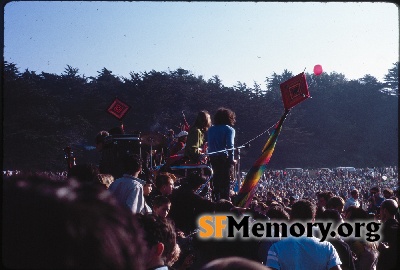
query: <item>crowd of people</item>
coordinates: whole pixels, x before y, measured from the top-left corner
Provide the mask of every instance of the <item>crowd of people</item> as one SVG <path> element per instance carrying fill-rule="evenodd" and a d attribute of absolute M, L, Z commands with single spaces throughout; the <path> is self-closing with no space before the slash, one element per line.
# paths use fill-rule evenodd
<path fill-rule="evenodd" d="M 212 123 L 210 114 L 206 111 L 201 111 L 190 129 L 181 132 L 170 140 L 169 156 L 173 158 L 157 171 L 147 167 L 142 156 L 128 151 L 118 157 L 118 168 L 112 168 L 111 164 L 102 159 L 100 166 L 92 164 L 76 164 L 61 173 L 46 173 L 3 172 L 3 264 L 9 268 L 47 268 L 134 269 L 321 269 L 399 269 L 397 240 L 399 227 L 398 188 L 398 167 L 370 168 L 350 170 L 268 170 L 261 177 L 249 207 L 239 207 L 234 204 L 237 193 L 235 186 L 244 179 L 232 178 L 234 167 L 235 112 L 221 107 L 216 113 Z M 369 242 L 362 238 L 352 239 L 342 238 L 338 236 L 321 241 L 318 235 L 298 238 L 256 239 L 203 240 L 197 237 L 199 231 L 198 218 L 205 213 L 224 214 L 229 213 L 237 217 L 250 215 L 253 221 L 310 222 L 317 220 L 330 221 L 337 225 L 345 221 L 375 221 L 382 224 L 381 241 Z M 212 177 L 206 177 L 196 170 L 186 172 L 184 176 L 178 176 L 168 170 L 172 165 L 202 163 L 206 152 L 213 171 Z M 110 136 L 110 132 L 100 132 L 96 139 L 96 146 L 100 153 L 104 148 L 104 139 Z M 205 197 L 202 188 L 213 195 Z"/>
<path fill-rule="evenodd" d="M 255 195 L 260 198 L 266 198 L 268 192 L 272 192 L 276 201 L 283 202 L 291 198 L 296 199 L 302 198 L 316 201 L 319 192 L 331 191 L 333 195 L 341 197 L 345 200 L 351 196 L 351 191 L 357 189 L 360 195 L 359 198 L 360 206 L 366 211 L 370 203 L 370 188 L 377 186 L 382 190 L 386 190 L 392 196 L 397 195 L 399 182 L 398 181 L 398 166 L 388 167 L 384 167 L 357 169 L 353 172 L 336 170 L 325 170 L 317 169 L 310 173 L 310 170 L 304 170 L 299 173 L 282 170 L 267 170 L 259 181 L 258 189 Z"/>

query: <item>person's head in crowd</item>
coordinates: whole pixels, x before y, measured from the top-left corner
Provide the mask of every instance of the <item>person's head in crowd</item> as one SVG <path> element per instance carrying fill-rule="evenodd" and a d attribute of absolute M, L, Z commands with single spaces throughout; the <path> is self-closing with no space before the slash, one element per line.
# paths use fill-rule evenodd
<path fill-rule="evenodd" d="M 174 181 L 175 177 L 173 174 L 166 172 L 164 172 L 157 175 L 155 181 L 156 188 L 159 190 L 162 195 L 166 196 L 171 194 L 174 188 Z"/>
<path fill-rule="evenodd" d="M 354 205 L 352 205 L 350 206 L 344 211 L 344 216 L 346 220 L 347 218 L 347 217 L 350 213 L 350 212 L 354 211 L 353 209 L 358 207 Z"/>
<path fill-rule="evenodd" d="M 99 176 L 99 168 L 95 165 L 91 163 L 82 163 L 84 164 L 79 164 L 72 166 L 68 172 L 67 178 L 69 179 L 73 178 L 80 182 L 85 183 L 97 184 L 101 184 Z"/>
<path fill-rule="evenodd" d="M 288 198 L 287 199 L 286 197 L 282 199 L 282 201 L 285 207 L 288 207 L 290 202 Z"/>
<path fill-rule="evenodd" d="M 389 219 L 396 219 L 396 215 L 398 211 L 398 204 L 395 200 L 391 199 L 387 199 L 383 201 L 380 207 L 380 220 L 381 218 L 382 222 L 386 222 Z"/>
<path fill-rule="evenodd" d="M 310 201 L 301 199 L 293 204 L 291 209 L 291 213 L 290 220 L 293 221 L 299 220 L 302 221 L 313 221 L 315 217 L 316 211 L 316 205 L 311 202 Z"/>
<path fill-rule="evenodd" d="M 290 216 L 288 212 L 281 206 L 280 205 L 276 205 L 274 206 L 270 206 L 267 211 L 266 214 L 271 220 L 288 221 L 290 220 Z"/>
<path fill-rule="evenodd" d="M 324 221 L 328 221 L 333 223 L 333 229 L 336 230 L 336 229 L 343 221 L 343 219 L 341 215 L 337 210 L 333 209 L 326 209 L 321 215 L 319 219 L 319 220 Z"/>
<path fill-rule="evenodd" d="M 258 200 L 253 198 L 250 203 L 249 205 L 249 209 L 253 211 L 257 211 L 255 210 L 258 204 Z"/>
<path fill-rule="evenodd" d="M 342 222 L 343 224 L 343 219 L 341 215 L 337 210 L 333 209 L 327 209 L 319 216 L 318 221 L 319 222 L 328 222 L 332 223 L 332 225 L 331 229 L 334 231 L 336 231 L 338 227 Z M 316 237 L 322 237 L 320 232 L 317 229 L 314 233 Z"/>
<path fill-rule="evenodd" d="M 176 137 L 179 143 L 180 142 L 186 143 L 187 139 L 188 133 L 187 131 L 183 131 L 179 132 L 176 136 Z"/>
<path fill-rule="evenodd" d="M 167 259 L 166 263 L 168 265 L 166 266 L 172 267 L 179 259 L 182 252 L 181 253 L 181 249 L 178 243 L 176 244 L 175 245 L 173 251 Z M 172 269 L 174 269 L 173 267 Z"/>
<path fill-rule="evenodd" d="M 151 192 L 153 188 L 153 181 L 151 179 L 147 179 L 145 182 L 144 180 L 143 191 L 144 196 L 148 196 Z"/>
<path fill-rule="evenodd" d="M 128 154 L 123 157 L 124 169 L 125 173 L 131 175 L 132 175 L 137 178 L 142 170 L 142 160 L 139 155 L 135 154 Z"/>
<path fill-rule="evenodd" d="M 214 259 L 202 267 L 201 270 L 266 270 L 271 269 L 267 267 L 258 262 L 246 258 L 240 257 L 226 257 L 222 258 Z"/>
<path fill-rule="evenodd" d="M 389 198 L 393 200 L 395 200 L 398 204 L 399 202 L 399 201 L 398 197 L 394 196 L 393 196 Z"/>
<path fill-rule="evenodd" d="M 214 116 L 214 124 L 217 125 L 225 125 L 234 126 L 234 125 L 236 122 L 236 114 L 231 110 L 227 108 L 222 107 L 220 108 L 219 108 Z"/>
<path fill-rule="evenodd" d="M 279 201 L 273 200 L 275 201 L 271 201 L 269 205 L 269 207 L 278 206 L 282 206 L 282 205 Z"/>
<path fill-rule="evenodd" d="M 289 199 L 289 206 L 292 206 L 298 199 L 298 197 L 296 196 L 290 196 Z"/>
<path fill-rule="evenodd" d="M 185 178 L 181 179 L 182 186 L 188 188 L 193 191 L 195 191 L 201 187 L 202 185 L 206 183 L 206 179 L 202 176 L 198 174 L 194 173 L 189 173 Z"/>
<path fill-rule="evenodd" d="M 153 214 L 138 214 L 138 219 L 139 223 L 145 232 L 144 233 L 144 238 L 147 243 L 148 251 L 145 256 L 146 267 L 147 269 L 152 268 L 159 266 L 167 266 L 170 262 L 175 256 L 176 250 L 176 238 L 175 227 L 173 223 L 169 220 L 158 216 Z"/>
<path fill-rule="evenodd" d="M 377 186 L 373 187 L 370 189 L 370 192 L 371 196 L 375 197 L 376 198 L 380 196 L 380 188 Z"/>
<path fill-rule="evenodd" d="M 267 201 L 271 201 L 275 200 L 275 195 L 273 191 L 268 191 L 267 194 Z"/>
<path fill-rule="evenodd" d="M 105 138 L 109 136 L 110 135 L 109 132 L 103 130 L 98 133 L 95 138 L 96 150 L 100 152 L 101 151 L 103 150 L 104 146 L 104 142 Z"/>
<path fill-rule="evenodd" d="M 104 186 L 108 189 L 109 187 L 115 179 L 114 178 L 111 174 L 99 174 L 99 179 L 101 184 L 106 185 Z"/>
<path fill-rule="evenodd" d="M 383 195 L 385 199 L 390 199 L 393 195 L 393 191 L 391 189 L 387 188 L 386 187 L 383 191 Z"/>
<path fill-rule="evenodd" d="M 319 208 L 326 207 L 326 202 L 327 204 L 328 200 L 334 196 L 333 193 L 329 191 L 324 191 L 326 192 L 321 192 L 317 194 L 317 200 L 318 198 L 317 205 Z"/>
<path fill-rule="evenodd" d="M 43 175 L 25 175 L 21 174 L 3 181 L 3 226 L 2 244 L 3 250 L 2 263 L 9 269 L 77 269 L 81 268 L 92 269 L 144 269 L 144 262 L 143 257 L 146 252 L 146 245 L 142 237 L 143 232 L 132 213 L 121 207 L 109 191 L 98 185 L 87 185 L 72 179 L 65 181 L 56 181 Z"/>
<path fill-rule="evenodd" d="M 258 202 L 256 206 L 254 207 L 254 211 L 255 211 L 264 215 L 266 215 L 268 208 L 268 206 L 263 202 Z"/>
<path fill-rule="evenodd" d="M 225 199 L 221 199 L 217 201 L 217 202 L 216 212 L 227 212 L 231 211 L 235 212 L 238 208 L 235 207 L 231 201 Z"/>
<path fill-rule="evenodd" d="M 292 208 L 291 207 L 287 207 L 284 209 L 289 215 L 289 220 L 290 220 Z M 314 205 L 316 205 L 315 202 Z"/>
<path fill-rule="evenodd" d="M 340 213 L 340 212 L 335 209 L 326 209 L 322 214 L 321 216 L 322 220 L 331 220 L 333 222 L 338 224 L 339 223 L 343 222 L 343 219 Z"/>
<path fill-rule="evenodd" d="M 329 199 L 326 205 L 327 210 L 328 209 L 332 209 L 336 210 L 340 213 L 342 213 L 344 208 L 345 201 L 341 197 L 337 196 L 333 196 L 333 197 Z"/>
<path fill-rule="evenodd" d="M 168 137 L 173 138 L 174 138 L 174 135 L 175 133 L 173 129 L 169 129 L 168 132 Z"/>
<path fill-rule="evenodd" d="M 362 220 L 366 220 L 370 219 L 370 216 L 369 216 L 367 211 L 366 211 L 361 208 L 353 206 L 351 206 L 347 209 L 346 214 L 345 218 L 346 220 L 347 221 L 353 221 Z"/>
<path fill-rule="evenodd" d="M 171 203 L 169 199 L 165 196 L 159 195 L 160 196 L 156 196 L 153 201 L 153 213 L 158 216 L 165 218 L 167 217 L 171 207 Z"/>
<path fill-rule="evenodd" d="M 194 124 L 193 127 L 195 127 L 203 131 L 204 132 L 208 130 L 212 123 L 211 121 L 211 117 L 208 111 L 204 110 L 203 110 L 199 112 L 197 116 Z"/>
<path fill-rule="evenodd" d="M 354 190 L 351 190 L 350 194 L 353 199 L 357 200 L 359 197 L 359 191 L 356 189 L 352 189 Z"/>

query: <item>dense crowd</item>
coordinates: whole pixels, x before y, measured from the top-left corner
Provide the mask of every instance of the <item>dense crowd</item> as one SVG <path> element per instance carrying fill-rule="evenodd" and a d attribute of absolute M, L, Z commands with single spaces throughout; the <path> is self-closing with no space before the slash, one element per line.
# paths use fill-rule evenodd
<path fill-rule="evenodd" d="M 398 166 L 390 166 L 388 167 L 360 168 L 356 168 L 354 172 L 335 170 L 328 170 L 324 168 L 319 168 L 311 170 L 306 169 L 299 172 L 295 172 L 288 170 L 267 170 L 260 179 L 256 196 L 260 198 L 266 198 L 267 192 L 272 191 L 275 193 L 276 199 L 281 201 L 285 198 L 289 198 L 292 196 L 295 198 L 307 198 L 316 199 L 317 192 L 330 190 L 336 195 L 345 198 L 350 196 L 351 190 L 358 189 L 361 195 L 360 199 L 366 204 L 368 203 L 369 191 L 373 186 L 379 186 L 382 190 L 387 188 L 397 192 L 399 184 L 398 171 Z M 49 171 L 44 171 L 40 173 L 53 178 L 66 179 L 68 172 L 66 171 L 57 172 Z M 3 177 L 20 174 L 21 170 L 3 170 Z M 243 171 L 240 183 L 244 181 L 246 173 Z M 235 189 L 236 179 L 232 184 L 232 189 Z"/>
<path fill-rule="evenodd" d="M 302 265 L 302 269 L 397 269 L 397 243 L 398 219 L 398 169 L 394 167 L 356 169 L 352 171 L 322 169 L 312 170 L 268 170 L 261 178 L 254 197 L 248 208 L 237 207 L 229 200 L 213 200 L 205 193 L 198 195 L 200 189 L 208 180 L 197 173 L 178 179 L 173 174 L 161 172 L 151 180 L 140 180 L 142 165 L 138 162 L 121 179 L 115 179 L 110 175 L 100 174 L 96 165 L 88 164 L 79 164 L 64 172 L 43 172 L 34 174 L 18 171 L 3 171 L 3 178 L 5 215 L 2 221 L 7 235 L 2 244 L 9 251 L 5 253 L 7 265 L 18 267 L 32 266 L 43 267 L 91 268 L 140 269 L 234 269 L 232 264 L 244 269 L 266 269 L 268 265 L 274 269 L 292 269 L 291 263 Z M 383 239 L 379 242 L 369 242 L 364 240 L 348 241 L 337 239 L 320 242 L 312 237 L 274 241 L 270 240 L 200 241 L 194 236 L 199 232 L 196 218 L 203 213 L 220 213 L 232 212 L 236 215 L 251 215 L 255 220 L 285 221 L 319 219 L 349 221 L 354 220 L 377 221 L 387 224 L 382 234 Z M 58 259 L 51 259 L 33 250 L 41 250 Z M 290 253 L 300 246 L 307 246 L 306 251 Z M 125 235 L 134 243 L 132 248 L 120 234 Z M 102 248 L 88 252 L 94 242 Z M 231 200 L 235 200 L 234 183 L 232 181 Z M 135 187 L 135 196 L 125 193 Z M 127 254 L 141 258 L 132 261 Z M 41 238 L 31 238 L 31 234 L 39 234 Z M 312 253 L 314 259 L 304 259 Z M 113 214 L 106 208 L 111 206 Z M 29 238 L 31 245 L 25 245 Z M 145 237 L 137 237 L 138 232 Z M 77 256 L 79 252 L 88 254 Z M 100 255 L 104 259 L 96 261 Z M 331 258 L 325 261 L 324 256 Z M 38 209 L 43 206 L 45 211 Z M 96 226 L 102 224 L 102 229 Z M 163 243 L 162 247 L 156 243 Z"/>
<path fill-rule="evenodd" d="M 302 198 L 316 200 L 319 192 L 331 191 L 334 195 L 342 197 L 345 200 L 350 197 L 350 192 L 356 188 L 361 195 L 359 199 L 363 208 L 367 210 L 370 189 L 375 186 L 379 187 L 382 190 L 386 188 L 396 192 L 399 184 L 398 179 L 398 166 L 389 167 L 361 168 L 356 169 L 352 172 L 345 170 L 315 169 L 316 170 L 303 170 L 299 172 L 295 172 L 288 170 L 270 170 L 266 172 L 260 180 L 256 196 L 262 199 L 267 197 L 267 193 L 270 191 L 274 192 L 275 199 L 282 202 L 286 198 L 294 197 L 296 199 Z"/>

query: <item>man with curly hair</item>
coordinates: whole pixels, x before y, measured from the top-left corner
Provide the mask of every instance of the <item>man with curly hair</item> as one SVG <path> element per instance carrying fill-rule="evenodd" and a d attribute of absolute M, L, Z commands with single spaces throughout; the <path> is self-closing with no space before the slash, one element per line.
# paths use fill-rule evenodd
<path fill-rule="evenodd" d="M 215 201 L 222 199 L 230 200 L 229 196 L 231 175 L 233 174 L 234 164 L 235 164 L 233 147 L 234 149 L 235 130 L 233 127 L 236 121 L 236 114 L 231 110 L 223 107 L 218 109 L 214 117 L 214 125 L 209 128 L 208 133 L 208 153 L 210 153 L 210 160 L 214 174 L 212 179 L 213 189 L 213 196 Z"/>

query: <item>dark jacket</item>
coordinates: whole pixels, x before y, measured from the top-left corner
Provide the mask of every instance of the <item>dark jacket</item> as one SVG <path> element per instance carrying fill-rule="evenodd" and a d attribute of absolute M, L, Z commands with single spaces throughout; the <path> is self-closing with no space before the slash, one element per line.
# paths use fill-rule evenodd
<path fill-rule="evenodd" d="M 204 198 L 199 195 L 195 194 L 191 186 L 183 185 L 177 189 L 173 191 L 169 198 L 171 202 L 171 209 L 169 213 L 168 217 L 174 221 L 177 228 L 181 230 L 186 234 L 193 232 L 197 227 L 197 219 L 201 214 L 206 213 L 212 213 L 216 210 L 217 203 L 211 201 Z"/>
<path fill-rule="evenodd" d="M 383 225 L 381 230 L 382 242 L 387 242 L 389 248 L 381 250 L 378 258 L 378 262 L 377 269 L 379 270 L 383 270 L 400 269 L 399 256 L 398 251 L 399 251 L 398 247 L 399 235 L 399 222 L 395 219 L 388 219 Z"/>

